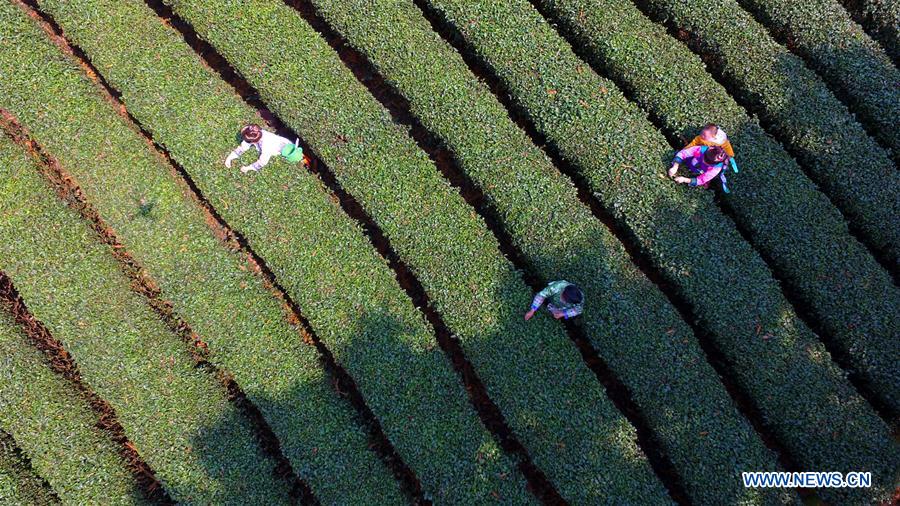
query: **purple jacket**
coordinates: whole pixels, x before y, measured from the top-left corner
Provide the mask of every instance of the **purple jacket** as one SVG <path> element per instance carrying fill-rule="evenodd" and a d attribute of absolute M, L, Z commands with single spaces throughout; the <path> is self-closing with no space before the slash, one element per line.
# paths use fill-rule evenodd
<path fill-rule="evenodd" d="M 697 174 L 697 177 L 692 178 L 690 186 L 704 186 L 721 173 L 725 166 L 724 162 L 711 165 L 707 164 L 703 159 L 703 155 L 709 147 L 706 146 L 693 146 L 681 150 L 676 155 L 673 162 L 680 164 L 687 162 L 688 168 L 693 174 Z"/>

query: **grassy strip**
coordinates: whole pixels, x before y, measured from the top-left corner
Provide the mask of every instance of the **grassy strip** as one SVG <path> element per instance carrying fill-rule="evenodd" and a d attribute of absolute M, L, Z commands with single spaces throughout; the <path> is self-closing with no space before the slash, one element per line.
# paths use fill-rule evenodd
<path fill-rule="evenodd" d="M 755 494 L 735 480 L 721 480 L 737 467 L 775 469 L 775 461 L 731 403 L 715 372 L 708 364 L 691 331 L 661 293 L 645 277 L 636 274 L 623 247 L 577 198 L 574 187 L 507 116 L 488 88 L 475 79 L 458 53 L 437 36 L 411 1 L 370 4 L 362 1 L 312 0 L 324 17 L 372 62 L 377 69 L 409 102 L 410 111 L 454 153 L 460 167 L 484 192 L 500 222 L 526 261 L 545 280 L 564 278 L 580 284 L 592 306 L 584 317 L 585 329 L 596 348 L 626 384 L 678 470 L 691 497 L 698 502 L 737 502 Z M 743 447 L 738 465 L 730 448 Z M 388 29 L 403 33 L 403 37 L 385 38 Z M 692 465 L 704 459 L 706 466 Z"/>
<path fill-rule="evenodd" d="M 761 260 L 713 205 L 710 193 L 678 187 L 662 176 L 672 150 L 635 105 L 629 103 L 612 83 L 594 74 L 525 0 L 478 6 L 464 0 L 431 0 L 429 10 L 451 22 L 462 39 L 481 61 L 485 62 L 557 155 L 572 165 L 580 180 L 635 238 L 660 271 L 694 309 L 699 327 L 707 330 L 730 363 L 736 380 L 756 403 L 770 428 L 805 469 L 868 469 L 878 478 L 879 487 L 855 493 L 876 495 L 888 489 L 900 457 L 884 423 L 853 390 L 810 330 L 798 319 Z"/>
<path fill-rule="evenodd" d="M 33 173 L 5 171 L 8 182 L 3 193 L 4 240 L 11 245 L 4 248 L 5 268 L 22 292 L 34 314 L 45 321 L 79 360 L 85 379 L 115 407 L 132 441 L 139 446 L 173 495 L 187 501 L 287 499 L 284 487 L 272 478 L 272 467 L 259 452 L 248 426 L 231 407 L 213 379 L 193 369 L 188 356 L 181 357 L 180 343 L 170 337 L 138 297 L 130 298 L 127 284 L 100 247 L 90 243 L 91 234 L 57 203 Z M 47 229 L 29 234 L 34 220 L 39 220 Z M 66 285 L 49 285 L 60 280 Z M 109 327 L 110 337 L 102 330 Z"/>
<path fill-rule="evenodd" d="M 815 73 L 806 67 L 802 61 L 772 39 L 764 27 L 759 24 L 733 0 L 711 3 L 701 0 L 635 0 L 637 4 L 658 20 L 663 19 L 670 25 L 690 32 L 694 49 L 709 57 L 716 73 L 722 76 L 736 94 L 735 98 L 749 107 L 803 165 L 810 177 L 819 184 L 877 252 L 895 269 L 900 268 L 900 227 L 888 226 L 900 213 L 900 179 L 887 151 L 881 148 L 869 137 L 843 104 L 839 102 Z"/>
<path fill-rule="evenodd" d="M 229 223 L 241 229 L 272 270 L 288 285 L 320 338 L 353 378 L 396 449 L 421 480 L 425 492 L 440 501 L 485 502 L 493 491 L 512 502 L 529 502 L 523 481 L 479 421 L 456 376 L 423 319 L 355 225 L 330 199 L 315 177 L 277 160 L 254 178 L 222 167 L 223 156 L 233 147 L 235 132 L 243 122 L 261 120 L 180 39 L 140 2 L 86 1 L 44 2 L 111 83 L 120 87 L 129 109 L 194 177 L 194 181 Z M 53 73 L 68 91 L 65 102 L 78 105 L 85 120 L 80 134 L 86 141 L 75 149 L 53 138 L 67 138 L 57 129 L 67 110 L 52 105 L 59 95 L 19 96 L 18 108 L 30 111 L 35 136 L 39 129 L 49 151 L 66 156 L 66 164 L 136 257 L 165 285 L 166 293 L 192 322 L 199 321 L 201 310 L 218 311 L 218 318 L 231 321 L 260 305 L 237 280 L 227 289 L 234 297 L 222 308 L 207 307 L 223 297 L 219 272 L 203 265 L 213 254 L 201 216 L 185 204 L 173 180 L 147 155 L 129 164 L 147 168 L 135 185 L 109 184 L 108 179 L 125 180 L 133 171 L 116 159 L 101 163 L 91 160 L 99 155 L 88 134 L 102 136 L 121 153 L 144 152 L 139 139 L 130 133 L 71 66 L 55 65 Z M 335 474 L 356 464 L 347 460 L 366 455 L 338 455 L 338 443 L 351 438 L 332 423 L 322 424 L 310 413 L 294 421 L 297 398 L 315 386 L 315 375 L 274 363 L 280 345 L 299 354 L 297 342 L 253 344 L 225 333 L 215 344 L 222 356 L 243 353 L 239 347 L 249 347 L 253 360 L 239 369 L 259 368 L 254 377 L 240 379 L 247 393 L 264 387 L 275 393 L 257 401 L 261 410 L 279 415 L 271 423 L 307 425 L 300 437 L 282 431 L 282 445 L 298 446 L 307 438 L 322 446 L 333 463 L 310 460 L 318 451 L 309 444 L 302 445 L 307 461 Z M 336 502 L 370 495 L 376 503 L 395 501 L 388 484 L 378 484 L 355 471 L 347 476 L 328 476 L 304 463 L 297 472 L 337 481 L 336 485 L 317 483 L 324 502 Z M 134 224 L 137 197 L 156 203 L 149 220 L 156 228 L 147 230 Z M 281 317 L 272 313 L 248 329 L 250 340 L 261 340 Z M 57 122 L 38 118 L 37 109 L 52 111 Z M 201 329 L 208 340 L 212 331 L 211 322 Z M 175 286 L 180 281 L 190 283 L 187 292 Z M 178 266 L 178 270 L 166 270 L 165 261 Z M 205 255 L 192 261 L 190 252 Z"/>
<path fill-rule="evenodd" d="M 396 482 L 368 446 L 367 437 L 350 405 L 336 394 L 329 376 L 320 365 L 317 350 L 301 341 L 301 336 L 285 317 L 283 309 L 240 254 L 228 252 L 208 228 L 203 212 L 168 175 L 165 167 L 149 153 L 138 157 L 130 169 L 119 164 L 121 153 L 145 151 L 143 142 L 97 98 L 90 85 L 72 77 L 65 81 L 76 81 L 69 99 L 71 103 L 87 103 L 92 115 L 76 142 L 66 138 L 57 121 L 32 122 L 34 132 L 82 185 L 87 197 L 169 299 L 208 347 L 207 359 L 230 373 L 261 412 L 278 437 L 284 454 L 322 502 L 395 503 L 403 500 Z M 155 19 L 147 23 L 144 7 L 128 20 L 129 5 L 80 8 L 80 2 L 67 2 L 67 10 L 47 1 L 72 36 L 86 34 L 78 29 L 85 13 L 104 12 L 106 21 L 117 17 L 134 25 L 144 20 L 143 41 L 164 29 Z M 107 25 L 94 17 L 90 23 L 90 40 L 102 47 Z M 135 223 L 136 196 L 153 206 L 146 221 Z M 115 157 L 101 156 L 101 148 L 85 134 L 106 138 Z M 110 188 L 103 174 L 120 174 L 131 183 Z M 76 70 L 66 70 L 71 77 L 77 75 Z M 45 43 L 43 51 L 55 51 Z M 66 110 L 55 109 L 61 116 Z"/>
<path fill-rule="evenodd" d="M 34 316 L 41 321 L 77 360 L 85 383 L 111 404 L 127 434 L 175 500 L 191 502 L 266 501 L 287 500 L 287 488 L 273 477 L 273 463 L 262 457 L 249 425 L 229 402 L 216 380 L 195 367 L 181 342 L 167 330 L 146 305 L 144 299 L 130 291 L 129 283 L 108 251 L 96 242 L 93 232 L 45 186 L 33 168 L 2 164 L 3 175 L 0 190 L 0 266 L 15 284 Z M 6 3 L 1 9 L 0 67 L 4 76 L 19 76 L 27 82 L 12 86 L 39 104 L 40 89 L 50 89 L 60 105 L 65 84 L 50 79 L 50 63 L 62 59 L 47 52 L 37 54 L 28 49 L 44 36 L 14 7 Z M 80 122 L 84 106 L 69 103 L 67 127 L 88 138 Z M 13 82 L 2 79 L 4 91 Z"/>
<path fill-rule="evenodd" d="M 744 169 L 736 179 L 736 190 L 723 198 L 723 203 L 790 287 L 809 306 L 824 332 L 833 337 L 848 364 L 893 412 L 900 413 L 900 377 L 894 372 L 900 360 L 900 347 L 896 347 L 896 333 L 900 325 L 900 293 L 888 275 L 859 243 L 849 237 L 847 227 L 840 214 L 799 168 L 794 160 L 749 117 L 706 72 L 700 60 L 688 48 L 665 34 L 665 30 L 644 17 L 631 3 L 609 0 L 541 0 L 537 3 L 559 20 L 578 47 L 628 89 L 637 102 L 661 122 L 671 139 L 685 133 L 695 135 L 698 118 L 713 118 L 726 129 L 738 150 L 738 161 Z M 676 96 L 670 92 L 677 87 L 687 91 Z"/>
<path fill-rule="evenodd" d="M 34 349 L 22 332 L 5 317 L 0 317 L 0 395 L 0 427 L 15 438 L 36 469 L 46 478 L 61 499 L 72 504 L 141 504 L 147 502 L 109 435 L 97 427 L 100 423 L 95 414 L 75 389 L 51 370 L 39 351 Z M 11 148 L 0 141 L 3 162 L 12 162 L 21 168 L 28 165 L 21 154 L 6 157 L 6 151 Z"/>
<path fill-rule="evenodd" d="M 843 3 L 858 22 L 863 25 L 871 36 L 880 42 L 886 53 L 890 55 L 895 64 L 900 60 L 900 3 L 893 0 L 843 0 Z"/>
<path fill-rule="evenodd" d="M 789 0 L 738 0 L 767 25 L 780 40 L 788 40 L 790 49 L 799 55 L 842 95 L 847 97 L 851 107 L 863 121 L 870 125 L 873 136 L 880 140 L 893 151 L 895 155 L 900 156 L 900 131 L 895 127 L 900 113 L 900 73 L 879 45 L 868 36 L 850 17 L 838 0 L 812 0 L 800 2 Z"/>
<path fill-rule="evenodd" d="M 12 506 L 41 506 L 60 503 L 59 499 L 49 490 L 42 478 L 36 475 L 29 465 L 19 454 L 14 440 L 4 432 L 0 431 L 0 503 Z"/>
<path fill-rule="evenodd" d="M 559 326 L 545 320 L 525 324 L 521 313 L 532 296 L 513 266 L 501 256 L 497 243 L 483 223 L 435 169 L 426 156 L 355 79 L 321 37 L 292 10 L 276 0 L 257 0 L 234 5 L 210 1 L 168 2 L 244 74 L 274 111 L 313 145 L 347 191 L 357 199 L 389 239 L 402 260 L 411 268 L 461 345 L 488 392 L 534 460 L 566 497 L 581 503 L 616 494 L 634 501 L 663 501 L 665 492 L 634 443 L 634 429 L 618 414 Z M 297 58 L 285 58 L 272 48 L 291 47 Z"/>
<path fill-rule="evenodd" d="M 126 432 L 172 495 L 183 501 L 214 502 L 266 500 L 287 501 L 285 486 L 274 478 L 273 466 L 260 452 L 248 425 L 230 404 L 214 379 L 194 368 L 191 359 L 183 351 L 181 345 L 154 316 L 139 297 L 129 292 L 129 285 L 103 247 L 93 242 L 92 232 L 51 193 L 31 167 L 5 167 L 1 209 L 4 269 L 15 283 L 35 317 L 41 319 L 78 361 L 84 380 L 114 407 Z"/>

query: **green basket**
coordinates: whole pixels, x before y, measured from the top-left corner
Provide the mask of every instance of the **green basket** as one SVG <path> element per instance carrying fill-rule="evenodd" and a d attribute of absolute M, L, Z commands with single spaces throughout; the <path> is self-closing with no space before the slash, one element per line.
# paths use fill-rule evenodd
<path fill-rule="evenodd" d="M 303 150 L 299 145 L 289 144 L 282 149 L 281 154 L 287 161 L 294 163 L 303 160 Z"/>

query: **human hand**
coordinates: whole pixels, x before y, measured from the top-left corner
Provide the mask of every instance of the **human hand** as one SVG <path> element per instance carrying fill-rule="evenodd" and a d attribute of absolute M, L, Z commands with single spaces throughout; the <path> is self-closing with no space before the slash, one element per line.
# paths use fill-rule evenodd
<path fill-rule="evenodd" d="M 224 163 L 225 163 L 226 168 L 231 168 L 232 164 L 232 163 L 235 158 L 232 154 L 229 154 Z"/>
<path fill-rule="evenodd" d="M 670 178 L 674 178 L 677 172 L 678 168 L 678 164 L 673 164 L 668 171 L 668 175 Z"/>
<path fill-rule="evenodd" d="M 240 171 L 245 174 L 252 171 L 253 171 L 257 170 L 255 169 L 250 166 L 244 166 L 242 167 L 241 167 Z"/>
<path fill-rule="evenodd" d="M 683 176 L 679 176 L 674 178 L 675 182 L 678 183 L 688 184 L 691 183 L 691 178 L 681 177 Z"/>
<path fill-rule="evenodd" d="M 535 310 L 530 310 L 525 314 L 524 318 L 526 321 L 531 319 L 535 313 Z"/>

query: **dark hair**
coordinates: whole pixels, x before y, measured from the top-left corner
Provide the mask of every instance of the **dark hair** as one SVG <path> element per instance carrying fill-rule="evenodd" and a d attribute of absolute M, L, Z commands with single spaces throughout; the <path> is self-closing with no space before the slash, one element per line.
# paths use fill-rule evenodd
<path fill-rule="evenodd" d="M 247 142 L 252 143 L 258 142 L 262 136 L 262 130 L 259 125 L 254 124 L 250 124 L 242 127 L 240 134 L 242 139 Z"/>
<path fill-rule="evenodd" d="M 713 165 L 719 163 L 724 162 L 727 156 L 723 148 L 716 146 L 710 146 L 704 154 L 704 161 L 709 165 Z"/>
<path fill-rule="evenodd" d="M 584 297 L 581 289 L 574 285 L 568 285 L 563 289 L 562 297 L 566 303 L 578 304 L 582 302 Z"/>
<path fill-rule="evenodd" d="M 709 123 L 705 125 L 702 130 L 703 131 L 710 129 L 714 129 L 717 133 L 719 129 L 718 125 L 711 123 Z"/>

